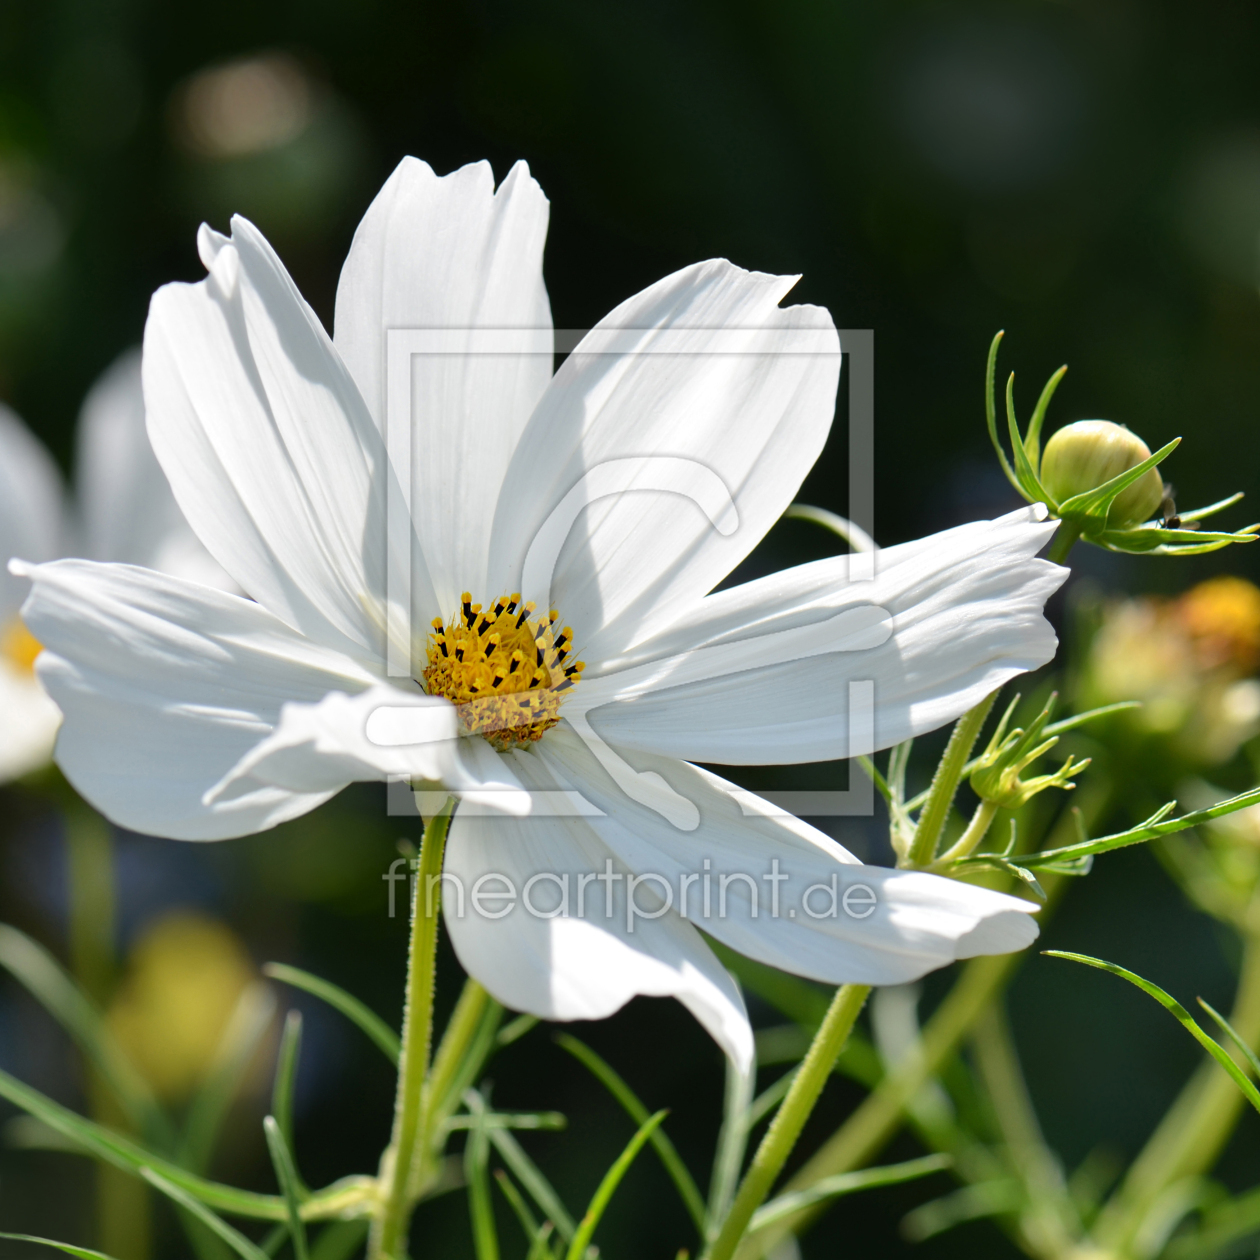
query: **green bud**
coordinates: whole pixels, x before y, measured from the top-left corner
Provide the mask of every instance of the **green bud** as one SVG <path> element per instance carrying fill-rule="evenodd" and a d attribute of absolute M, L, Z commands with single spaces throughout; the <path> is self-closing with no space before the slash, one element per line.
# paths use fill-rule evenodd
<path fill-rule="evenodd" d="M 1152 452 L 1142 439 L 1122 425 L 1103 420 L 1084 420 L 1067 425 L 1054 433 L 1047 443 L 1041 460 L 1040 479 L 1046 490 L 1058 503 L 1097 488 L 1149 458 Z M 1160 506 L 1164 493 L 1162 477 L 1154 467 L 1117 496 L 1108 513 L 1108 527 L 1120 529 L 1149 520 Z"/>

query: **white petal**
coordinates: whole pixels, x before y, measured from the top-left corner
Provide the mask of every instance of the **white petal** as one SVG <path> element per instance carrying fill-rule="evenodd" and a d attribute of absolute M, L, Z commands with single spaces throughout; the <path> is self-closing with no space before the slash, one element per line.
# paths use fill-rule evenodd
<path fill-rule="evenodd" d="M 170 284 L 155 293 L 146 328 L 143 373 L 149 436 L 182 510 L 213 556 L 249 595 L 311 639 L 366 660 L 383 660 L 387 565 L 391 565 L 389 591 L 405 586 L 406 529 L 385 531 L 389 470 L 380 435 L 337 352 L 270 247 L 252 225 L 237 217 L 230 243 L 203 230 L 201 244 L 213 270 L 199 284 Z M 421 572 L 413 579 L 431 599 Z"/>
<path fill-rule="evenodd" d="M 565 710 L 583 715 L 609 744 L 725 764 L 786 764 L 848 757 L 892 745 L 955 719 L 1007 679 L 1052 660 L 1057 640 L 1043 613 L 1044 603 L 1067 576 L 1067 570 L 1035 557 L 1056 526 L 1040 522 L 1031 508 L 877 552 L 874 581 L 848 582 L 848 555 L 808 564 L 709 596 L 665 634 L 587 672 Z M 850 737 L 850 682 L 874 681 L 873 741 Z M 891 616 L 891 635 L 867 643 L 842 633 L 864 609 L 875 629 L 878 609 Z"/>
<path fill-rule="evenodd" d="M 514 166 L 496 192 L 490 164 L 481 161 L 439 179 L 425 162 L 405 157 L 376 198 L 358 228 L 338 286 L 334 341 L 383 432 L 386 428 L 386 335 L 389 330 L 411 329 L 437 333 L 443 352 L 415 354 L 410 363 L 410 432 L 412 510 L 442 612 L 449 616 L 466 588 L 480 600 L 502 593 L 487 587 L 486 561 L 490 527 L 502 479 L 520 434 L 552 374 L 553 339 L 550 309 L 541 271 L 549 210 L 547 200 L 522 161 Z M 471 334 L 473 330 L 533 330 L 523 351 L 513 353 Z"/>
<path fill-rule="evenodd" d="M 377 681 L 350 658 L 304 640 L 257 603 L 148 570 L 69 559 L 24 570 L 34 583 L 22 615 L 46 650 L 39 658 L 39 676 L 65 716 L 56 750 L 57 761 L 78 790 L 113 821 L 136 831 L 185 839 L 219 839 L 259 831 L 313 809 L 337 789 L 296 790 L 247 782 L 232 794 L 205 804 L 206 792 L 274 729 L 286 701 L 316 702 L 331 691 L 362 691 Z"/>
<path fill-rule="evenodd" d="M 549 598 L 575 628 L 576 642 L 586 660 L 601 660 L 670 622 L 712 588 L 750 551 L 784 510 L 823 447 L 833 416 L 840 360 L 839 344 L 828 312 L 810 306 L 778 307 L 795 279 L 746 272 L 725 261 L 711 261 L 679 271 L 621 305 L 597 326 L 563 364 L 529 422 L 505 480 L 492 540 L 490 589 L 516 590 L 531 546 L 555 510 L 579 494 L 592 501 L 577 518 L 555 570 Z M 627 474 L 615 493 L 594 484 L 608 465 Z M 654 460 L 668 461 L 667 493 L 653 472 Z M 733 512 L 712 503 L 714 482 L 729 498 Z M 677 481 L 677 470 L 685 461 L 694 471 L 692 487 Z M 547 592 L 529 593 L 541 603 Z"/>
<path fill-rule="evenodd" d="M 14 670 L 0 656 L 0 784 L 45 766 L 51 759 L 61 714 L 34 674 Z"/>
<path fill-rule="evenodd" d="M 89 558 L 140 565 L 228 590 L 234 585 L 197 539 L 176 503 L 169 484 L 153 452 L 146 429 L 139 348 L 125 352 L 97 380 L 85 399 L 77 425 L 76 485 L 84 538 L 84 552 Z"/>
<path fill-rule="evenodd" d="M 351 781 L 372 781 L 397 776 L 426 781 L 515 813 L 528 813 L 529 799 L 519 787 L 501 778 L 483 782 L 469 766 L 462 749 L 473 741 L 460 738 L 456 709 L 448 701 L 382 684 L 351 696 L 337 690 L 315 703 L 285 702 L 274 732 L 254 746 L 206 796 L 209 804 L 240 791 L 242 782 L 274 786 L 298 793 L 336 792 Z M 499 759 L 491 757 L 492 769 L 502 769 Z M 490 751 L 483 739 L 475 742 Z"/>
<path fill-rule="evenodd" d="M 752 1035 L 738 989 L 691 924 L 668 912 L 657 918 L 636 918 L 633 932 L 626 925 L 625 871 L 581 818 L 497 818 L 457 812 L 451 826 L 445 866 L 444 911 L 453 946 L 464 968 L 507 1006 L 553 1020 L 599 1019 L 610 1015 L 636 995 L 676 997 L 690 1009 L 743 1071 L 752 1061 Z M 512 767 L 531 787 L 541 791 L 556 786 L 533 756 L 513 756 Z M 591 884 L 584 892 L 584 914 L 577 915 L 577 877 L 605 871 L 607 861 L 621 876 L 619 883 Z M 569 877 L 570 915 L 542 916 L 560 907 L 560 880 Z M 517 894 L 512 901 L 492 895 L 510 888 Z M 610 914 L 604 895 L 605 887 L 614 889 Z"/>
<path fill-rule="evenodd" d="M 956 959 L 1023 949 L 1038 935 L 1033 903 L 934 875 L 863 865 L 818 831 L 708 773 L 669 758 L 642 753 L 631 754 L 637 767 L 660 775 L 697 807 L 700 821 L 695 831 L 680 832 L 654 811 L 621 794 L 577 736 L 558 727 L 541 740 L 538 753 L 562 785 L 576 789 L 602 812 L 586 819 L 622 863 L 635 872 L 657 874 L 672 887 L 676 909 L 685 907 L 698 926 L 730 947 L 777 968 L 829 983 L 895 984 L 911 980 Z M 705 876 L 709 876 L 709 903 L 704 900 Z M 700 876 L 683 889 L 683 876 Z"/>
<path fill-rule="evenodd" d="M 15 557 L 40 563 L 57 557 L 68 542 L 61 477 L 47 451 L 13 412 L 0 403 L 0 634 L 19 608 L 28 590 L 27 581 L 8 572 L 8 559 Z"/>

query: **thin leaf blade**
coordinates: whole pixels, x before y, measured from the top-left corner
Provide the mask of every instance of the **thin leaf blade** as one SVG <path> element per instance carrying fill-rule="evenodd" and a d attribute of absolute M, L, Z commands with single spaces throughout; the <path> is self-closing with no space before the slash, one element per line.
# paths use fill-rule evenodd
<path fill-rule="evenodd" d="M 640 1151 L 669 1112 L 662 1109 L 649 1118 L 638 1130 L 605 1175 L 591 1200 L 587 1210 L 570 1243 L 565 1260 L 583 1260 L 595 1230 L 618 1186 Z"/>
<path fill-rule="evenodd" d="M 397 1067 L 401 1053 L 401 1041 L 399 1034 L 362 1002 L 335 984 L 290 965 L 277 963 L 268 963 L 262 968 L 265 975 L 312 994 L 332 1006 L 362 1030 Z"/>

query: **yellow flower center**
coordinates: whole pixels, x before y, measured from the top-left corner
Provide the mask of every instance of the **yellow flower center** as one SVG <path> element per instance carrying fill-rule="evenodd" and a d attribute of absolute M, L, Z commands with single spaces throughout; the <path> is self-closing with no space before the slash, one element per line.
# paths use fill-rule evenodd
<path fill-rule="evenodd" d="M 29 675 L 33 673 L 35 661 L 42 649 L 42 645 L 29 631 L 21 619 L 16 617 L 0 632 L 0 657 L 19 673 Z"/>
<path fill-rule="evenodd" d="M 422 683 L 430 695 L 444 696 L 457 706 L 465 731 L 483 736 L 500 752 L 535 741 L 559 721 L 559 711 L 568 691 L 579 682 L 584 663 L 572 660 L 572 628 L 565 626 L 557 632 L 558 612 L 552 609 L 547 617 L 534 618 L 535 604 L 520 604 L 520 594 L 502 597 L 486 610 L 465 591 L 461 607 L 445 625 L 440 618 L 433 620 Z"/>

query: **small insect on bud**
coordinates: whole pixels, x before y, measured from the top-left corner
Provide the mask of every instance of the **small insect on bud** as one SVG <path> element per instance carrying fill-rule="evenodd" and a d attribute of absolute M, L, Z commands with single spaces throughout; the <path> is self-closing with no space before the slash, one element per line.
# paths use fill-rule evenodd
<path fill-rule="evenodd" d="M 1129 470 L 1150 457 L 1151 451 L 1142 439 L 1122 425 L 1103 420 L 1085 420 L 1070 424 L 1055 432 L 1046 444 L 1041 462 L 1040 479 L 1046 490 L 1059 503 L 1096 488 Z M 1124 528 L 1149 519 L 1159 508 L 1164 497 L 1164 486 L 1158 470 L 1152 468 L 1119 494 L 1113 502 L 1108 515 L 1108 528 Z"/>

